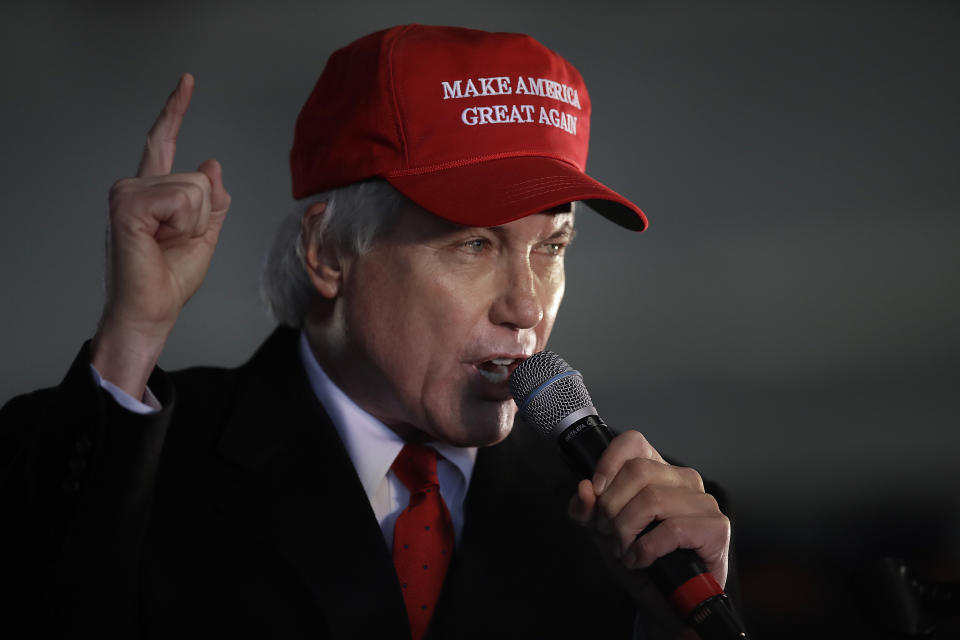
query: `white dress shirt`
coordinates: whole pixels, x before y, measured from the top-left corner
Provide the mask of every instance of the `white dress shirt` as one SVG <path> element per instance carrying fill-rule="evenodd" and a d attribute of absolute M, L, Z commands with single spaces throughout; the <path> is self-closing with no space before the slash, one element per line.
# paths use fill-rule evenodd
<path fill-rule="evenodd" d="M 379 420 L 362 409 L 332 382 L 317 362 L 304 333 L 300 334 L 300 356 L 312 388 L 331 419 L 352 461 L 378 521 L 388 548 L 392 549 L 393 531 L 397 516 L 409 504 L 409 491 L 389 468 L 403 447 L 404 441 Z M 441 443 L 429 442 L 425 444 L 441 453 L 437 468 L 441 494 L 450 513 L 458 546 L 461 538 L 464 515 L 464 503 L 477 452 L 476 448 L 463 448 Z"/>

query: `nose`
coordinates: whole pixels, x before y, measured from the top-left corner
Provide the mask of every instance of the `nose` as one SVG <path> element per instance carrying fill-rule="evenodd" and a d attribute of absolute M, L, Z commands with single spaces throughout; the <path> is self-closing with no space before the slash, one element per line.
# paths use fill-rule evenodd
<path fill-rule="evenodd" d="M 503 272 L 498 292 L 490 311 L 490 320 L 494 324 L 516 329 L 528 329 L 537 326 L 544 317 L 544 307 L 540 297 L 537 277 L 531 265 L 529 256 L 517 256 Z"/>

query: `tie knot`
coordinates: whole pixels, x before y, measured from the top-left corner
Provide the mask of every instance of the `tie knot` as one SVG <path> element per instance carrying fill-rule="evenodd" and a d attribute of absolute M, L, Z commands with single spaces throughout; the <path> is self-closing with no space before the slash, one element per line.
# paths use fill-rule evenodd
<path fill-rule="evenodd" d="M 398 455 L 391 467 L 398 478 L 412 494 L 420 490 L 438 485 L 437 468 L 438 453 L 434 449 L 418 444 L 406 444 Z"/>

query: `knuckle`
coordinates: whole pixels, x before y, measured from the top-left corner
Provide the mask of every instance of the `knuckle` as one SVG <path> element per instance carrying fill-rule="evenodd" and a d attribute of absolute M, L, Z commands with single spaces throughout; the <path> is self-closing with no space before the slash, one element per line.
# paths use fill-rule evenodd
<path fill-rule="evenodd" d="M 210 188 L 209 181 L 201 181 L 200 183 L 191 183 L 191 190 L 195 199 L 197 200 L 198 204 L 202 204 L 202 202 L 210 196 Z"/>
<path fill-rule="evenodd" d="M 111 196 L 130 190 L 135 179 L 129 178 L 121 178 L 113 183 L 110 188 L 110 192 Z"/>
<path fill-rule="evenodd" d="M 697 488 L 700 492 L 704 492 L 704 484 L 701 475 L 695 469 L 688 467 L 677 467 L 677 470 L 682 480 L 689 486 Z"/>
<path fill-rule="evenodd" d="M 632 430 L 627 432 L 631 434 L 631 439 L 633 446 L 645 457 L 654 457 L 655 451 L 654 449 L 645 436 L 639 430 Z"/>
<path fill-rule="evenodd" d="M 731 536 L 731 524 L 730 519 L 725 515 L 719 512 L 718 517 L 718 522 L 721 529 L 724 534 L 724 539 L 725 543 L 729 543 Z"/>
<path fill-rule="evenodd" d="M 719 504 L 716 499 L 713 495 L 708 493 L 704 493 L 704 499 L 708 510 L 717 512 L 718 513 L 725 518 L 726 518 L 720 511 Z"/>
<path fill-rule="evenodd" d="M 722 559 L 727 555 L 731 538 L 731 532 L 729 520 L 721 514 L 714 518 L 711 518 L 709 528 L 704 531 L 703 538 L 703 543 L 701 547 L 703 551 L 717 559 Z"/>
<path fill-rule="evenodd" d="M 654 516 L 662 511 L 662 507 L 665 501 L 665 496 L 661 490 L 653 486 L 648 486 L 641 490 L 639 496 L 645 506 Z"/>
<path fill-rule="evenodd" d="M 640 479 L 646 476 L 649 471 L 649 465 L 650 461 L 646 458 L 631 458 L 624 463 L 622 470 L 629 474 L 630 477 L 634 479 Z"/>
<path fill-rule="evenodd" d="M 114 215 L 122 206 L 122 202 L 124 198 L 123 193 L 111 189 L 108 200 L 109 208 L 111 215 Z"/>
<path fill-rule="evenodd" d="M 646 438 L 641 432 L 634 429 L 631 429 L 623 432 L 622 437 L 634 447 L 642 449 L 649 446 L 649 444 Z"/>
<path fill-rule="evenodd" d="M 194 208 L 194 196 L 190 187 L 186 185 L 179 187 L 174 193 L 174 194 L 176 208 L 189 210 Z"/>
<path fill-rule="evenodd" d="M 676 540 L 683 540 L 685 535 L 685 528 L 678 519 L 674 518 L 662 522 L 657 528 L 665 528 L 665 533 L 668 534 L 671 539 Z"/>
<path fill-rule="evenodd" d="M 202 205 L 205 198 L 205 189 L 200 185 L 193 181 L 187 181 L 181 184 L 181 191 L 186 194 L 190 201 L 191 208 L 195 209 L 199 209 Z"/>
<path fill-rule="evenodd" d="M 108 200 L 111 219 L 124 215 L 129 208 L 131 202 L 134 198 L 134 193 L 127 182 L 124 179 L 114 184 L 110 190 Z"/>
<path fill-rule="evenodd" d="M 205 173 L 201 171 L 190 173 L 191 180 L 197 187 L 208 193 L 212 190 L 213 185 L 209 176 Z"/>

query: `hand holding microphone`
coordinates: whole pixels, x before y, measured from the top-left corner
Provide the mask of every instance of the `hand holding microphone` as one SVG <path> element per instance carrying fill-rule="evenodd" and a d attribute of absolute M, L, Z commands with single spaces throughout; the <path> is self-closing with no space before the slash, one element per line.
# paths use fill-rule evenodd
<path fill-rule="evenodd" d="M 582 523 L 593 522 L 598 531 L 612 539 L 615 553 L 628 569 L 646 568 L 666 598 L 703 639 L 747 637 L 721 588 L 726 579 L 730 536 L 729 520 L 721 513 L 714 498 L 704 492 L 703 483 L 697 471 L 668 464 L 640 433 L 631 430 L 613 438 L 599 417 L 580 375 L 556 354 L 545 350 L 524 361 L 511 376 L 511 391 L 525 422 L 543 435 L 554 438 L 583 479 L 570 505 L 571 516 Z"/>

